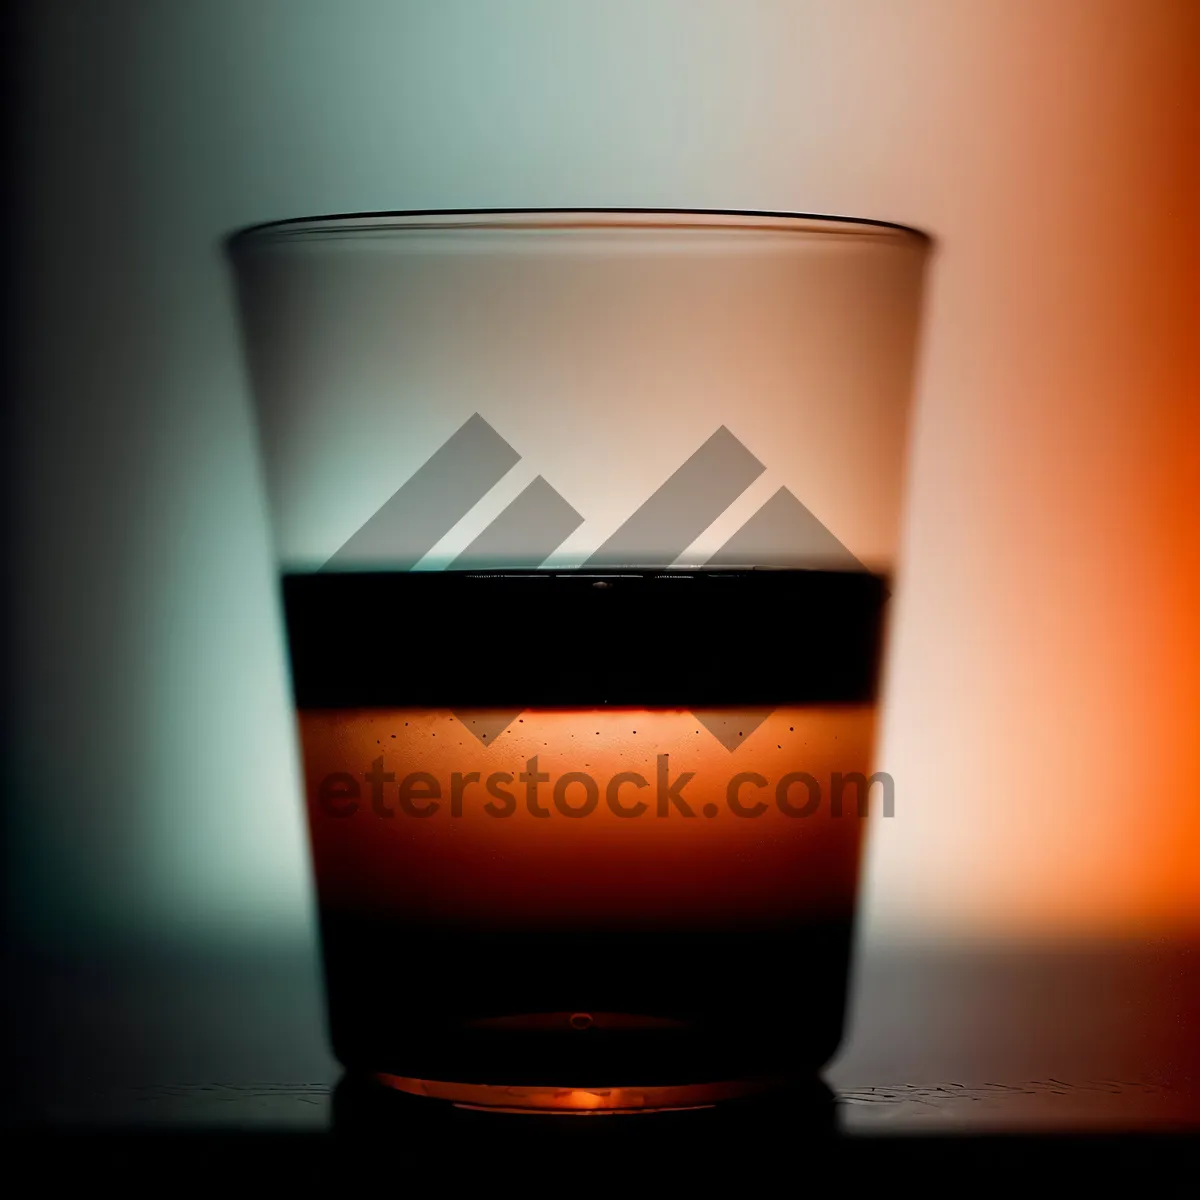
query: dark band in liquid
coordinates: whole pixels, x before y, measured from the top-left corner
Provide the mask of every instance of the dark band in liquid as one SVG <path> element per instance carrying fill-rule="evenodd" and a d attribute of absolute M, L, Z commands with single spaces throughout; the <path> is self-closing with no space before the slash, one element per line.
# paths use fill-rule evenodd
<path fill-rule="evenodd" d="M 283 591 L 296 703 L 301 709 L 409 705 L 429 707 L 560 706 L 698 707 L 746 703 L 865 703 L 875 700 L 886 584 L 883 578 L 861 571 L 754 570 L 585 572 L 577 571 L 325 573 L 284 576 Z"/>

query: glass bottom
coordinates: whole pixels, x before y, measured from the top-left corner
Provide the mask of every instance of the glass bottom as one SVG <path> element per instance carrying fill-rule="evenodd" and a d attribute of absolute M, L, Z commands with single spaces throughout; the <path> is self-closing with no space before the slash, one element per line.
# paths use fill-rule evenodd
<path fill-rule="evenodd" d="M 379 1073 L 373 1079 L 384 1086 L 414 1096 L 422 1096 L 449 1103 L 458 1108 L 492 1112 L 576 1115 L 651 1113 L 690 1111 L 714 1107 L 724 1102 L 762 1096 L 779 1088 L 779 1081 L 739 1081 L 671 1086 L 587 1087 L 470 1084 L 430 1080 Z"/>

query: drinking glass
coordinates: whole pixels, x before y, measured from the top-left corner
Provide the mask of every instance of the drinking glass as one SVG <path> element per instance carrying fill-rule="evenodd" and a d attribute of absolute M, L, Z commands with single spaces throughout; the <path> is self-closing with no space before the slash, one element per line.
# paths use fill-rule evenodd
<path fill-rule="evenodd" d="M 481 1108 L 570 1112 L 688 1108 L 788 1087 L 819 1072 L 841 1040 L 866 816 L 894 811 L 895 782 L 874 763 L 880 668 L 902 507 L 909 400 L 929 239 L 919 231 L 880 221 L 766 213 L 535 210 L 373 214 L 279 221 L 229 238 L 282 592 L 318 901 L 331 1045 L 346 1070 L 408 1092 Z"/>

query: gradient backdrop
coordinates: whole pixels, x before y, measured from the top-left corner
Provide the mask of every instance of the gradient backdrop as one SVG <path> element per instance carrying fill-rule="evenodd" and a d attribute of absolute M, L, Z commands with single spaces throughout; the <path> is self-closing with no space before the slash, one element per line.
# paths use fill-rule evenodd
<path fill-rule="evenodd" d="M 17 216 L 26 269 L 18 317 L 24 364 L 15 461 L 19 721 L 10 848 L 23 928 L 41 946 L 309 947 L 310 900 L 282 645 L 230 285 L 217 242 L 230 227 L 291 215 L 386 208 L 562 206 L 737 207 L 854 214 L 916 224 L 939 237 L 926 313 L 903 578 L 894 633 L 882 767 L 897 779 L 897 816 L 873 829 L 866 942 L 1102 939 L 1200 932 L 1200 402 L 1197 394 L 1198 6 L 1188 0 L 462 0 L 208 0 L 203 4 L 45 0 L 30 7 L 17 124 L 24 151 Z"/>

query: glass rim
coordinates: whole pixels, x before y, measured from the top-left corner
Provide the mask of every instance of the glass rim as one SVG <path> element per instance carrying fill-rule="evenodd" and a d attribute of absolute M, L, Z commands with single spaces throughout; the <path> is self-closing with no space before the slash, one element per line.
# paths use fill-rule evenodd
<path fill-rule="evenodd" d="M 932 235 L 916 227 L 882 219 L 771 210 L 569 207 L 405 210 L 354 212 L 290 218 L 257 223 L 234 230 L 223 239 L 228 254 L 253 246 L 285 242 L 328 231 L 346 234 L 373 233 L 567 230 L 572 231 L 644 230 L 814 234 L 830 237 L 875 233 L 930 249 L 936 244 Z"/>

